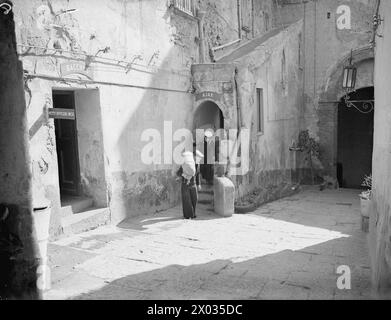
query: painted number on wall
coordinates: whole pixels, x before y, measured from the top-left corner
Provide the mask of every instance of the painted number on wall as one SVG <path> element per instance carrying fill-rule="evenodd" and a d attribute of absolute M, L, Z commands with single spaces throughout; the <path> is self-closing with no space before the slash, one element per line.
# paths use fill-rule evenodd
<path fill-rule="evenodd" d="M 350 30 L 351 28 L 351 10 L 349 6 L 347 5 L 340 5 L 337 9 L 337 16 L 338 14 L 337 21 L 337 28 L 340 30 Z"/>

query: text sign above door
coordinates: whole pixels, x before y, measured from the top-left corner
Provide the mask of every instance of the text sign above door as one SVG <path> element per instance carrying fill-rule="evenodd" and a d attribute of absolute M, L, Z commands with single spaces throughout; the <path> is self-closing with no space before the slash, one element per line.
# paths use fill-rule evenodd
<path fill-rule="evenodd" d="M 59 119 L 74 120 L 75 120 L 75 110 L 71 109 L 53 108 L 49 108 L 48 110 L 49 118 Z"/>
<path fill-rule="evenodd" d="M 67 63 L 62 63 L 60 66 L 61 76 L 73 75 L 76 74 L 83 75 L 90 79 L 92 79 L 91 69 L 86 69 L 85 63 L 79 62 L 65 62 Z"/>
<path fill-rule="evenodd" d="M 207 99 L 216 100 L 216 101 L 220 100 L 221 96 L 221 94 L 214 92 L 209 91 L 205 91 L 200 93 L 195 96 L 196 101 L 203 99 Z"/>

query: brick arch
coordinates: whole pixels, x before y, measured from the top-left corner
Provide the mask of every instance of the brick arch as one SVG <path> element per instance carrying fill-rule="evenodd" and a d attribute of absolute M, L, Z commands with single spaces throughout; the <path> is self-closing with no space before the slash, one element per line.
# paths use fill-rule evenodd
<path fill-rule="evenodd" d="M 345 55 L 327 70 L 325 80 L 319 95 L 320 101 L 337 101 L 341 99 L 346 93 L 342 90 L 342 83 L 343 69 L 349 62 L 351 54 L 350 52 Z M 371 74 L 360 75 L 359 69 L 362 65 L 366 63 L 370 63 L 374 64 L 374 49 L 370 46 L 365 46 L 360 48 L 353 50 L 353 64 L 357 67 L 358 71 L 357 76 L 357 84 L 360 86 L 355 89 L 374 86 L 373 79 L 373 68 Z"/>

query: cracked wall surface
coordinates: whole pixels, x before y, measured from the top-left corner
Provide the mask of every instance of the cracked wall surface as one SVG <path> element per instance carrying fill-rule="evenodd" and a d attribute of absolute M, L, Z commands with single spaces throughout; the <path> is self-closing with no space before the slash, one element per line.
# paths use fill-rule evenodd
<path fill-rule="evenodd" d="M 299 153 L 290 151 L 291 146 L 298 143 L 298 136 L 304 125 L 303 116 L 302 86 L 303 72 L 299 69 L 300 41 L 300 35 L 302 31 L 302 22 L 300 21 L 279 33 L 248 54 L 234 61 L 238 71 L 237 79 L 238 83 L 239 101 L 242 111 L 242 126 L 251 130 L 250 157 L 250 164 L 249 171 L 246 175 L 236 177 L 238 196 L 245 194 L 257 188 L 262 188 L 265 200 L 278 198 L 286 193 L 285 188 L 301 181 L 302 177 L 301 172 L 308 169 L 308 164 L 303 160 L 303 156 Z M 258 109 L 256 93 L 257 88 L 263 90 L 263 132 L 258 132 Z"/>

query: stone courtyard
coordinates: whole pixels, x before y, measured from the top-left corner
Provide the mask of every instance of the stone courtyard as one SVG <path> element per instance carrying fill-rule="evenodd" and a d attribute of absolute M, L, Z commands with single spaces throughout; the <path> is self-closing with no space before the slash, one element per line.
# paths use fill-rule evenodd
<path fill-rule="evenodd" d="M 372 295 L 367 240 L 367 234 L 361 231 L 358 190 L 320 190 L 308 187 L 295 195 L 263 206 L 251 214 L 236 214 L 229 218 L 219 218 L 209 208 L 200 206 L 196 220 L 182 220 L 181 207 L 150 215 L 130 219 L 117 226 L 105 226 L 85 233 L 64 238 L 50 244 L 49 249 L 52 287 L 45 295 L 45 299 L 326 299 L 371 299 L 380 297 Z M 350 266 L 351 272 L 351 290 L 338 290 L 337 285 L 337 268 L 342 265 Z"/>

